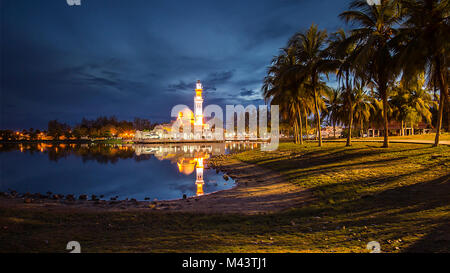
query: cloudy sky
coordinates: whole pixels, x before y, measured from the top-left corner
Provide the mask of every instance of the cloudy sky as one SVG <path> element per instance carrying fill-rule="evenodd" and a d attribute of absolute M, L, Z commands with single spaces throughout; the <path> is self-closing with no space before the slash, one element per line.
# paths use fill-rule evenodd
<path fill-rule="evenodd" d="M 260 90 L 263 77 L 271 59 L 295 32 L 307 29 L 313 22 L 331 32 L 346 25 L 338 19 L 337 15 L 348 7 L 349 0 L 209 0 L 205 1 L 189 0 L 81 0 L 81 6 L 68 6 L 65 0 L 0 0 L 1 6 L 1 105 L 1 128 L 45 128 L 49 119 L 56 119 L 73 125 L 83 117 L 94 118 L 100 115 L 114 115 L 121 119 L 131 120 L 136 116 L 160 122 L 170 120 L 170 109 L 177 104 L 185 104 L 192 107 L 195 81 L 201 79 L 206 89 L 204 93 L 205 104 L 262 104 Z"/>

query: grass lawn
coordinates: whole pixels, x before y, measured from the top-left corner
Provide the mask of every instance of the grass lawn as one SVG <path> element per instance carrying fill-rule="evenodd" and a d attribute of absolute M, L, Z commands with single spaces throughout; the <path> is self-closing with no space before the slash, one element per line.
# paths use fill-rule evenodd
<path fill-rule="evenodd" d="M 450 252 L 450 146 L 433 148 L 429 145 L 403 144 L 392 144 L 390 149 L 382 149 L 380 143 L 354 143 L 353 147 L 347 148 L 341 143 L 325 143 L 321 149 L 313 143 L 302 146 L 289 143 L 282 143 L 278 152 L 249 151 L 233 156 L 242 161 L 256 164 L 281 172 L 292 182 L 306 189 L 312 190 L 317 199 L 311 203 L 279 213 L 255 215 L 235 215 L 146 212 L 56 212 L 0 208 L 0 252 L 11 251 L 49 251 L 64 252 L 68 241 L 80 241 L 83 252 L 329 252 L 367 252 L 366 246 L 369 241 L 379 241 L 383 252 L 429 251 L 434 252 Z"/>
<path fill-rule="evenodd" d="M 400 136 L 390 136 L 389 139 L 392 140 L 421 140 L 434 141 L 436 136 L 436 134 L 426 134 L 422 135 L 418 135 Z M 450 141 L 450 133 L 442 133 L 440 136 L 440 141 Z M 373 140 L 383 140 L 383 137 L 378 137 L 374 138 L 368 138 L 366 139 Z"/>

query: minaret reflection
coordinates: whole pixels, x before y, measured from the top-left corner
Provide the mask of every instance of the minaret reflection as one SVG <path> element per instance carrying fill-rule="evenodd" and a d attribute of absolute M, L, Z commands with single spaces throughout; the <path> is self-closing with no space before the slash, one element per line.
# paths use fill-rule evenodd
<path fill-rule="evenodd" d="M 196 187 L 196 196 L 200 196 L 204 195 L 204 192 L 203 187 L 205 183 L 204 180 L 204 159 L 209 157 L 207 156 L 209 155 L 203 155 L 205 156 L 192 158 L 184 157 L 178 158 L 177 164 L 179 172 L 187 175 L 191 175 L 194 171 L 195 169 L 196 173 L 196 179 L 195 183 Z"/>
<path fill-rule="evenodd" d="M 141 144 L 133 145 L 133 147 L 137 156 L 151 154 L 160 160 L 170 160 L 177 165 L 179 173 L 189 176 L 196 172 L 196 177 L 195 181 L 196 189 L 196 196 L 200 196 L 204 195 L 204 188 L 205 182 L 204 177 L 205 161 L 213 155 L 222 155 L 226 153 L 226 148 L 225 143 L 216 143 L 218 144 L 202 145 L 149 145 Z"/>
<path fill-rule="evenodd" d="M 204 182 L 203 173 L 204 167 L 203 162 L 203 158 L 196 158 L 197 162 L 196 169 L 196 181 L 195 183 L 197 187 L 197 191 L 195 195 L 200 196 L 204 195 L 203 187 L 205 183 Z"/>

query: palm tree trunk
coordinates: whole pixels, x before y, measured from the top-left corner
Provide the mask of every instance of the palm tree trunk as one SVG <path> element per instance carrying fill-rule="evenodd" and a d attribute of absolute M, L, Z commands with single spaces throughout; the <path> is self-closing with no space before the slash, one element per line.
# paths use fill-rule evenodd
<path fill-rule="evenodd" d="M 414 124 L 412 120 L 411 123 L 411 134 L 414 135 Z"/>
<path fill-rule="evenodd" d="M 336 122 L 333 122 L 333 127 L 334 139 L 336 139 Z"/>
<path fill-rule="evenodd" d="M 299 122 L 299 134 L 300 144 L 303 145 L 303 131 L 302 118 L 299 104 L 297 104 L 297 111 Z"/>
<path fill-rule="evenodd" d="M 442 125 L 443 110 L 445 106 L 445 99 L 448 95 L 448 84 L 446 80 L 444 80 L 444 75 L 441 69 L 440 58 L 436 57 L 436 71 L 438 78 L 440 89 L 440 97 L 439 108 L 437 124 L 437 128 L 434 147 L 439 145 L 440 137 L 440 132 Z"/>
<path fill-rule="evenodd" d="M 352 145 L 351 141 L 352 135 L 353 119 L 353 107 L 350 106 L 349 116 L 348 129 L 347 143 L 346 146 L 350 146 Z"/>
<path fill-rule="evenodd" d="M 401 136 L 402 136 L 406 135 L 404 133 L 404 122 L 402 118 L 401 123 Z"/>
<path fill-rule="evenodd" d="M 445 99 L 445 104 L 447 108 L 447 132 L 450 132 L 450 102 L 448 96 L 446 96 Z"/>
<path fill-rule="evenodd" d="M 363 120 L 361 117 L 360 124 L 360 133 L 362 139 L 363 137 L 363 133 L 364 135 L 363 128 Z"/>
<path fill-rule="evenodd" d="M 294 140 L 295 144 L 298 144 L 298 135 L 297 131 L 298 133 L 297 122 L 296 120 L 293 125 L 294 129 L 293 127 L 294 131 Z"/>
<path fill-rule="evenodd" d="M 442 121 L 444 104 L 445 99 L 442 93 L 441 92 L 440 98 L 438 115 L 437 119 L 437 123 L 436 128 L 437 128 L 435 140 L 434 146 L 438 146 L 440 141 L 440 133 L 442 125 Z"/>
<path fill-rule="evenodd" d="M 381 94 L 384 94 L 383 99 L 383 110 L 384 128 L 384 141 L 383 146 L 384 148 L 388 148 L 389 146 L 389 141 L 388 137 L 389 133 L 388 124 L 388 115 L 387 117 L 388 109 L 388 103 L 386 91 L 385 89 L 383 93 L 382 91 Z"/>
<path fill-rule="evenodd" d="M 352 145 L 351 142 L 352 133 L 353 119 L 353 110 L 351 96 L 350 92 L 349 79 L 349 73 L 347 70 L 346 75 L 346 85 L 347 101 L 348 105 L 346 106 L 349 108 L 348 127 L 348 133 L 346 146 L 348 147 Z"/>
<path fill-rule="evenodd" d="M 306 110 L 306 107 L 302 109 L 306 111 L 304 111 L 305 113 L 305 125 L 306 137 L 307 141 L 309 139 L 308 126 L 308 110 Z"/>
<path fill-rule="evenodd" d="M 319 110 L 318 105 L 318 101 L 316 89 L 314 86 L 314 100 L 315 108 L 317 123 L 317 128 L 318 144 L 320 148 L 322 145 L 321 125 L 320 113 Z"/>

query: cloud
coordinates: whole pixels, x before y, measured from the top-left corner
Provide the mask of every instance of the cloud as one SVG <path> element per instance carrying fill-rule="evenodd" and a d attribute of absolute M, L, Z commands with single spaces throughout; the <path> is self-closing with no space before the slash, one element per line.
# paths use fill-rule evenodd
<path fill-rule="evenodd" d="M 255 90 L 248 89 L 242 88 L 240 92 L 240 97 L 245 100 L 248 101 L 258 101 L 262 99 L 261 94 L 259 91 Z"/>
<path fill-rule="evenodd" d="M 230 71 L 225 71 L 212 73 L 207 76 L 205 80 L 205 83 L 212 84 L 212 85 L 225 83 L 226 82 L 230 80 L 233 76 L 234 72 L 234 70 L 228 70 Z"/>
<path fill-rule="evenodd" d="M 84 116 L 94 118 L 98 115 L 115 115 L 119 118 L 145 117 L 157 121 L 167 121 L 172 105 L 181 104 L 191 105 L 196 80 L 201 80 L 205 89 L 205 104 L 246 104 L 261 101 L 260 88 L 267 66 L 272 58 L 294 32 L 309 27 L 313 21 L 330 30 L 341 25 L 337 15 L 346 8 L 349 0 L 282 0 L 278 1 L 268 0 L 229 1 L 223 0 L 173 1 L 156 1 L 136 0 L 131 2 L 102 0 L 90 1 L 75 9 L 57 1 L 40 1 L 16 0 L 3 2 L 1 23 L 2 43 L 0 52 L 2 128 L 17 127 L 45 127 L 49 119 L 59 118 L 63 122 L 76 123 Z"/>
<path fill-rule="evenodd" d="M 112 95 L 119 95 L 126 96 L 135 93 L 137 89 L 141 88 L 145 85 L 144 81 L 133 80 L 124 66 L 123 62 L 117 59 L 108 59 L 103 61 L 87 63 L 82 65 L 64 68 L 52 74 L 51 77 L 61 84 L 68 84 L 78 86 L 90 87 L 99 90 L 100 92 L 109 93 Z"/>
<path fill-rule="evenodd" d="M 171 84 L 169 85 L 167 90 L 170 91 L 183 91 L 191 89 L 191 90 L 195 88 L 195 82 L 193 82 L 187 83 L 181 80 L 180 79 L 179 83 L 175 84 Z"/>
<path fill-rule="evenodd" d="M 246 88 L 242 88 L 240 94 L 240 96 L 247 97 L 252 96 L 256 94 L 256 91 L 250 90 L 244 89 Z"/>
<path fill-rule="evenodd" d="M 234 70 L 230 70 L 226 71 L 214 72 L 207 75 L 204 79 L 200 79 L 203 85 L 204 91 L 207 92 L 207 91 L 212 92 L 217 90 L 217 86 L 227 83 L 231 80 L 234 74 Z M 172 92 L 181 91 L 190 91 L 194 90 L 197 79 L 189 82 L 186 82 L 182 80 L 178 80 L 180 81 L 176 84 L 169 84 L 167 90 Z"/>

